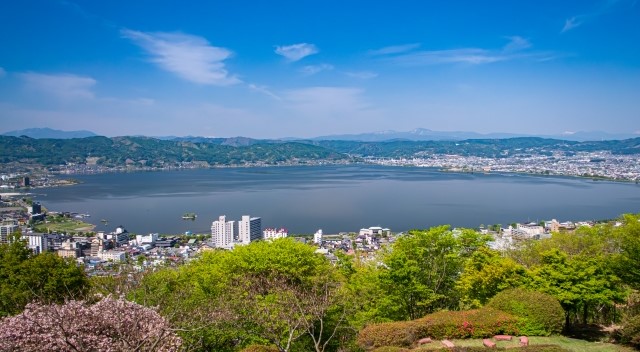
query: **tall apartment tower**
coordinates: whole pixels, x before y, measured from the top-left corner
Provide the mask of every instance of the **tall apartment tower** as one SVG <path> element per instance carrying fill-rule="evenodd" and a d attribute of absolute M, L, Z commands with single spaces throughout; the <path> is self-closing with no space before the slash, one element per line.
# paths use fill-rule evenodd
<path fill-rule="evenodd" d="M 245 244 L 249 244 L 250 242 L 262 239 L 261 218 L 257 217 L 252 218 L 248 215 L 244 215 L 240 221 L 238 222 L 239 224 L 238 242 Z"/>
<path fill-rule="evenodd" d="M 228 247 L 233 244 L 238 235 L 238 229 L 235 225 L 235 221 L 226 221 L 226 216 L 222 215 L 224 216 L 220 216 L 218 220 L 213 222 L 211 227 L 212 239 L 216 247 Z"/>

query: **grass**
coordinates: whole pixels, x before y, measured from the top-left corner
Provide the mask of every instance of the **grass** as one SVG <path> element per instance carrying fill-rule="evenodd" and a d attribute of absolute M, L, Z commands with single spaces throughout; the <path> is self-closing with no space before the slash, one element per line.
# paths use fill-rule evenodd
<path fill-rule="evenodd" d="M 631 352 L 636 351 L 631 348 L 615 344 L 600 342 L 592 342 L 561 336 L 553 336 L 549 337 L 529 337 L 529 346 L 535 347 L 537 345 L 554 345 L 560 347 L 565 350 L 573 352 Z M 452 341 L 455 346 L 464 347 L 483 347 L 482 339 L 456 339 Z M 519 340 L 515 336 L 512 341 L 494 341 L 499 349 L 507 349 L 519 347 Z M 442 349 L 442 344 L 437 340 L 432 343 L 411 351 L 438 351 Z"/>
<path fill-rule="evenodd" d="M 94 230 L 95 225 L 84 222 L 79 220 L 73 219 L 66 219 L 60 222 L 52 222 L 36 225 L 40 229 L 47 229 L 52 232 L 78 232 L 80 231 L 85 232 L 89 232 Z"/>

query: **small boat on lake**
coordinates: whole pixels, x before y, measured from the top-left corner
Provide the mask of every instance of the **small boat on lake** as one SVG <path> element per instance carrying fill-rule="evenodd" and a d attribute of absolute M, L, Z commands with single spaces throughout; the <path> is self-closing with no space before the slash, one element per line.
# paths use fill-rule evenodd
<path fill-rule="evenodd" d="M 183 220 L 196 220 L 194 219 L 198 216 L 194 213 L 185 213 L 182 217 Z"/>

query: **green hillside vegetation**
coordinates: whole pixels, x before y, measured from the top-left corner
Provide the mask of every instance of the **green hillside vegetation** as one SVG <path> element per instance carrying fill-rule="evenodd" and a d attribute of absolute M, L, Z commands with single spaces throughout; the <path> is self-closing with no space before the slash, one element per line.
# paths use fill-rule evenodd
<path fill-rule="evenodd" d="M 0 163 L 17 162 L 49 166 L 73 164 L 78 165 L 95 164 L 107 167 L 133 166 L 162 168 L 187 163 L 196 163 L 202 166 L 257 165 L 274 165 L 288 163 L 301 164 L 318 161 L 349 161 L 356 157 L 423 157 L 446 154 L 492 158 L 503 158 L 512 156 L 543 155 L 549 156 L 558 151 L 570 154 L 578 152 L 607 151 L 613 154 L 640 154 L 640 138 L 610 141 L 578 142 L 538 138 L 482 139 L 458 141 L 396 141 L 374 142 L 338 141 L 302 141 L 292 142 L 257 140 L 242 137 L 226 138 L 185 137 L 168 140 L 146 137 L 95 137 L 64 139 L 35 139 L 27 137 L 0 136 Z"/>
<path fill-rule="evenodd" d="M 336 252 L 337 262 L 331 263 L 325 256 L 315 253 L 316 247 L 289 239 L 253 242 L 230 251 L 213 250 L 182 266 L 157 268 L 143 273 L 123 265 L 119 276 L 86 278 L 82 271 L 74 272 L 67 261 L 54 260 L 51 254 L 32 256 L 16 244 L 0 246 L 0 256 L 4 264 L 0 273 L 0 293 L 12 303 L 3 305 L 2 315 L 18 314 L 30 299 L 64 300 L 71 284 L 77 293 L 90 300 L 108 295 L 122 297 L 148 307 L 155 307 L 179 335 L 184 351 L 404 351 L 441 350 L 439 342 L 418 347 L 421 338 L 453 339 L 458 351 L 481 351 L 481 339 L 498 334 L 529 335 L 531 345 L 518 351 L 629 351 L 624 347 L 609 342 L 636 344 L 640 341 L 638 291 L 640 284 L 640 215 L 625 215 L 616 221 L 579 229 L 572 233 L 556 233 L 549 239 L 522 242 L 511 251 L 499 252 L 488 248 L 489 237 L 470 229 L 455 229 L 445 226 L 409 231 L 369 260 Z M 611 334 L 597 327 L 615 325 L 622 328 Z M 36 287 L 40 294 L 19 295 L 20 291 L 33 292 L 25 287 Z M 63 272 L 73 273 L 74 280 L 60 281 Z M 567 338 L 575 335 L 585 336 L 593 342 Z M 512 343 L 500 342 L 499 349 L 514 347 Z M 11 302 L 9 297 L 23 297 Z"/>
<path fill-rule="evenodd" d="M 155 167 L 163 167 L 185 162 L 201 162 L 212 166 L 221 165 L 238 165 L 260 163 L 273 165 L 281 163 L 320 160 L 336 161 L 347 159 L 343 155 L 322 147 L 299 143 L 257 143 L 244 146 L 234 146 L 217 143 L 162 140 L 148 137 L 93 137 L 73 139 L 34 139 L 26 137 L 16 137 L 0 136 L 0 162 L 5 163 L 15 162 L 30 163 L 38 163 L 44 165 L 87 164 L 92 159 L 96 164 L 109 167 L 129 165 Z"/>

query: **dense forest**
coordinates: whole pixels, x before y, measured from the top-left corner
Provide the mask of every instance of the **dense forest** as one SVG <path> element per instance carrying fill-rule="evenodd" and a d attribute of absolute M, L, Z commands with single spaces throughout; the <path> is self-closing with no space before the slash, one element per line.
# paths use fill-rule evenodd
<path fill-rule="evenodd" d="M 498 251 L 490 248 L 490 237 L 471 229 L 451 229 L 448 225 L 408 232 L 372 257 L 336 252 L 337 260 L 334 264 L 315 251 L 316 247 L 289 239 L 256 242 L 230 250 L 210 250 L 187 264 L 140 271 L 131 264 L 122 264 L 119 275 L 87 278 L 74 264 L 48 253 L 32 255 L 18 242 L 0 245 L 0 314 L 7 317 L 0 324 L 0 350 L 29 350 L 29 339 L 22 336 L 65 321 L 62 332 L 44 334 L 41 341 L 63 349 L 71 335 L 83 341 L 90 339 L 115 346 L 114 350 L 127 350 L 134 343 L 141 350 L 232 351 L 409 351 L 422 338 L 481 338 L 498 334 L 538 336 L 569 334 L 582 327 L 596 324 L 619 327 L 606 338 L 622 343 L 640 346 L 640 215 L 623 215 L 616 221 L 553 234 L 552 238 L 519 242 L 509 250 Z M 124 328 L 135 323 L 138 329 Z M 87 321 L 79 316 L 94 317 Z"/>
<path fill-rule="evenodd" d="M 134 166 L 141 167 L 161 167 L 175 166 L 181 163 L 197 163 L 204 166 L 247 165 L 257 164 L 270 165 L 292 163 L 301 164 L 320 161 L 331 162 L 341 162 L 354 160 L 359 157 L 424 157 L 447 154 L 493 158 L 502 158 L 518 155 L 551 155 L 555 152 L 568 153 L 602 151 L 618 154 L 640 154 L 640 138 L 608 141 L 580 142 L 528 137 L 504 139 L 484 139 L 457 141 L 397 141 L 375 142 L 340 141 L 295 141 L 256 140 L 248 138 L 219 138 L 185 137 L 166 140 L 147 137 L 95 137 L 64 139 L 35 139 L 27 137 L 0 136 L 0 163 L 16 162 L 38 164 L 47 166 L 64 165 L 96 165 L 108 167 Z"/>

